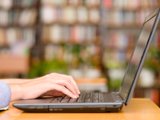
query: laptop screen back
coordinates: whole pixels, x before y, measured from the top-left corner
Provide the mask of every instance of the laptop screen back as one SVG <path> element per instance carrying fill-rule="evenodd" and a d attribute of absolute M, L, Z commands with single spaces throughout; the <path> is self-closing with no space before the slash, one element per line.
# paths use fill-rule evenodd
<path fill-rule="evenodd" d="M 124 100 L 128 99 L 130 93 L 132 89 L 134 89 L 133 85 L 136 80 L 135 80 L 139 71 L 138 70 L 140 69 L 140 65 L 143 64 L 143 60 L 145 56 L 146 55 L 144 55 L 147 48 L 147 45 L 151 43 L 148 42 L 151 40 L 150 35 L 151 35 L 153 31 L 152 28 L 154 24 L 156 18 L 156 14 L 153 15 L 144 22 L 143 27 L 140 34 L 134 50 L 132 54 L 132 57 L 131 57 L 125 74 L 123 80 L 122 85 L 120 90 L 120 94 L 121 96 Z"/>

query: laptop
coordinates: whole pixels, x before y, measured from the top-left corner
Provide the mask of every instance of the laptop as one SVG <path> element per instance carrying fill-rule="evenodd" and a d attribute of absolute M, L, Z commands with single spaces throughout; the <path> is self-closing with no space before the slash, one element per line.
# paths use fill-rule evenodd
<path fill-rule="evenodd" d="M 56 97 L 44 99 L 19 100 L 14 103 L 13 102 L 13 106 L 26 112 L 68 112 L 117 112 L 121 110 L 124 105 L 127 105 L 132 96 L 137 81 L 139 76 L 142 69 L 143 64 L 148 50 L 155 33 L 160 19 L 160 8 L 158 9 L 157 9 L 150 15 L 145 19 L 140 35 L 136 43 L 134 50 L 132 54 L 125 73 L 123 79 L 120 89 L 118 92 L 98 92 L 85 91 L 81 92 L 80 97 L 75 99 L 76 98 L 73 99 L 67 96 L 60 97 Z"/>

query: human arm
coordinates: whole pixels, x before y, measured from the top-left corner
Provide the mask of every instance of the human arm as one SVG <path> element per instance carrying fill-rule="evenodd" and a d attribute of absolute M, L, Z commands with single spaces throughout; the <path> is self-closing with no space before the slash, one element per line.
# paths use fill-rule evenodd
<path fill-rule="evenodd" d="M 57 91 L 58 92 L 68 95 L 69 97 L 76 98 L 78 97 L 80 92 L 75 82 L 71 76 L 60 74 L 54 73 L 52 73 L 38 78 L 32 79 L 30 79 L 20 80 L 24 82 L 20 82 L 19 83 L 20 79 L 15 79 L 6 81 L 6 83 L 10 86 L 11 90 L 11 101 L 21 99 L 31 99 L 39 97 L 49 92 L 49 95 L 53 96 L 57 95 Z M 16 82 L 13 82 L 14 80 Z M 11 80 L 12 82 L 10 82 Z"/>
<path fill-rule="evenodd" d="M 2 81 L 8 84 L 19 84 L 23 83 L 28 82 L 33 79 L 20 79 L 12 78 L 8 78 L 10 79 L 6 79 L 0 80 L 1 81 Z"/>

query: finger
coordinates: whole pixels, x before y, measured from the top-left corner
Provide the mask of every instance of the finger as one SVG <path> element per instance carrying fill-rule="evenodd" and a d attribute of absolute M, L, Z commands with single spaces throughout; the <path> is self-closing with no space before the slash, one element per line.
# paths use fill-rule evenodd
<path fill-rule="evenodd" d="M 77 95 L 80 94 L 79 88 L 78 87 L 76 83 L 72 77 L 67 75 L 60 74 L 56 74 L 56 79 L 62 79 L 66 80 L 71 84 L 73 89 L 74 89 L 75 92 L 76 90 Z"/>
<path fill-rule="evenodd" d="M 75 87 L 76 92 L 79 94 L 80 94 L 79 88 L 78 87 L 74 79 L 72 78 L 74 77 L 69 76 L 70 81 L 71 79 L 71 84 L 72 82 Z"/>
<path fill-rule="evenodd" d="M 56 83 L 64 86 L 71 91 L 74 95 L 79 96 L 75 90 L 73 86 L 70 82 L 66 80 L 62 80 L 62 82 L 58 83 Z"/>
<path fill-rule="evenodd" d="M 77 98 L 77 96 L 73 94 L 73 93 L 63 86 L 56 84 L 52 85 L 54 84 L 50 85 L 51 89 L 53 89 L 59 91 L 72 98 Z"/>

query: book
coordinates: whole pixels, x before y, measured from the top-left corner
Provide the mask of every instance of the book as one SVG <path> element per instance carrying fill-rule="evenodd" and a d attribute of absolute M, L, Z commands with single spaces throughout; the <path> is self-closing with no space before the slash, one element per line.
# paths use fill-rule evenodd
<path fill-rule="evenodd" d="M 49 24 L 57 21 L 57 9 L 53 7 L 49 6 L 43 6 L 41 9 L 41 19 L 42 23 Z"/>
<path fill-rule="evenodd" d="M 91 8 L 93 9 L 89 9 L 88 18 L 89 18 L 89 22 L 93 23 L 97 23 L 97 25 L 100 21 L 100 11 L 97 9 L 95 8 Z"/>
<path fill-rule="evenodd" d="M 6 9 L 6 10 L 10 9 L 13 4 L 13 0 L 1 0 L 0 8 Z"/>
<path fill-rule="evenodd" d="M 64 8 L 62 12 L 62 15 L 63 19 L 62 17 L 63 22 L 69 23 L 67 24 L 74 23 L 76 20 L 76 9 L 75 8 L 71 6 L 68 6 Z"/>
<path fill-rule="evenodd" d="M 36 18 L 37 14 L 35 10 L 36 9 L 29 9 L 31 10 L 26 10 L 22 11 L 19 18 L 16 18 L 19 20 L 19 24 L 23 26 L 33 26 L 35 23 Z"/>
<path fill-rule="evenodd" d="M 77 21 L 81 23 L 87 23 L 88 21 L 88 13 L 89 15 L 88 10 L 85 6 L 79 6 L 77 9 Z"/>
<path fill-rule="evenodd" d="M 5 36 L 6 38 L 5 33 L 6 32 L 2 29 L 0 29 L 0 46 L 4 46 L 6 41 L 4 40 L 6 40 Z"/>

